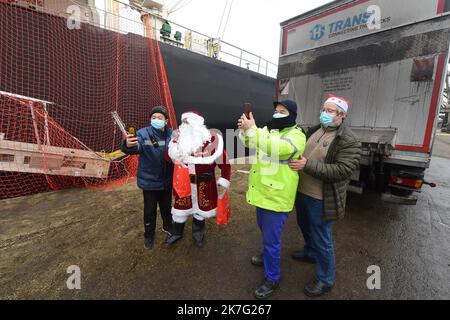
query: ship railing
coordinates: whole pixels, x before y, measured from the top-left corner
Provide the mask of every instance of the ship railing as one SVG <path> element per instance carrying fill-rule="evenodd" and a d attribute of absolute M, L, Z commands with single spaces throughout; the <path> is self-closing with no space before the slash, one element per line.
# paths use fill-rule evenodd
<path fill-rule="evenodd" d="M 105 29 L 125 34 L 130 33 L 145 36 L 150 36 L 154 39 L 175 46 L 225 62 L 274 78 L 276 78 L 278 70 L 278 65 L 256 54 L 217 38 L 196 31 L 164 18 L 148 9 L 135 6 L 118 1 L 113 1 L 118 4 L 117 12 L 111 11 L 111 9 L 99 6 L 103 1 L 94 1 L 95 7 L 87 5 L 79 0 L 72 0 L 73 5 L 82 7 L 84 11 L 91 10 L 91 19 L 85 19 L 83 22 L 92 24 Z M 160 34 L 162 21 L 167 22 L 171 27 L 172 31 L 170 36 Z M 151 16 L 151 24 L 143 24 L 142 17 L 146 15 Z M 176 31 L 181 32 L 181 38 L 175 39 L 174 36 Z M 69 12 L 64 15 L 68 16 Z"/>

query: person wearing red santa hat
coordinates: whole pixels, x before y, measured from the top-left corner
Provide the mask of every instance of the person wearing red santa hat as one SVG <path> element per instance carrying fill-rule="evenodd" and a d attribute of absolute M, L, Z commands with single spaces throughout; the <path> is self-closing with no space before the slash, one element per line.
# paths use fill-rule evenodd
<path fill-rule="evenodd" d="M 307 141 L 304 153 L 301 159 L 292 161 L 289 165 L 292 170 L 299 171 L 300 179 L 296 202 L 297 223 L 301 230 L 304 238 L 304 248 L 293 252 L 292 257 L 297 260 L 316 264 L 316 276 L 304 287 L 304 292 L 307 296 L 314 297 L 321 296 L 333 288 L 335 282 L 336 266 L 332 232 L 333 222 L 344 217 L 347 188 L 353 173 L 358 167 L 360 162 L 361 144 L 353 132 L 344 122 L 349 109 L 349 102 L 341 97 L 330 95 L 321 108 L 320 124 L 309 129 L 306 135 Z"/>
<path fill-rule="evenodd" d="M 221 135 L 207 128 L 204 123 L 204 119 L 200 113 L 191 111 L 182 114 L 182 123 L 169 144 L 168 154 L 173 162 L 189 168 L 191 187 L 191 196 L 180 198 L 174 191 L 175 201 L 172 208 L 173 228 L 173 234 L 165 243 L 170 246 L 182 238 L 185 224 L 189 216 L 193 215 L 192 233 L 195 245 L 201 248 L 204 244 L 205 232 L 205 219 L 216 217 L 218 194 L 230 188 L 231 169 L 224 146 L 223 139 Z M 216 182 L 215 171 L 217 165 L 221 171 L 221 176 Z"/>

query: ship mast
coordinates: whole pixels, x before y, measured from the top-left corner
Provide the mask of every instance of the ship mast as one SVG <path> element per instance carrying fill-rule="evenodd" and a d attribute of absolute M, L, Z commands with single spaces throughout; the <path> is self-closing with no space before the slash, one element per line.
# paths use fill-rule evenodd
<path fill-rule="evenodd" d="M 141 11 L 141 20 L 144 25 L 144 36 L 160 41 L 160 34 L 156 31 L 160 30 L 165 23 L 168 16 L 169 15 L 167 7 L 164 4 L 162 0 L 130 0 L 130 5 L 135 7 L 145 9 Z"/>

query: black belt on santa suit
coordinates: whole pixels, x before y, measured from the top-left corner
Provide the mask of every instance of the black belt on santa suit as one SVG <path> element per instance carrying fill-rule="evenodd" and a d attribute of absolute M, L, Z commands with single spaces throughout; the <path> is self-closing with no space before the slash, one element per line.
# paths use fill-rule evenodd
<path fill-rule="evenodd" d="M 204 173 L 200 175 L 196 175 L 190 174 L 190 182 L 196 184 L 197 182 L 201 182 L 210 180 L 214 178 L 214 172 L 207 172 L 209 173 Z"/>

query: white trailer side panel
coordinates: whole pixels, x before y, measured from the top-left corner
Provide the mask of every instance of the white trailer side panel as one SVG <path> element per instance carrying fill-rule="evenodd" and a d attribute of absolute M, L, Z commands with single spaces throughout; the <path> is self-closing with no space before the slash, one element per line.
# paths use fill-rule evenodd
<path fill-rule="evenodd" d="M 351 104 L 346 122 L 352 127 L 385 128 L 392 128 L 399 129 L 394 144 L 422 147 L 430 109 L 433 85 L 433 81 L 415 82 L 410 81 L 413 59 L 408 59 L 392 63 L 341 70 L 335 73 L 305 75 L 291 79 L 289 83 L 289 93 L 281 98 L 291 98 L 299 102 L 299 116 L 298 121 L 301 125 L 308 126 L 316 125 L 319 120 L 320 110 L 329 92 L 348 98 Z"/>
<path fill-rule="evenodd" d="M 413 23 L 433 18 L 449 9 L 450 1 L 442 0 L 344 0 L 332 2 L 310 13 L 305 14 L 282 23 L 283 29 L 281 55 L 287 55 L 312 49 L 375 33 Z"/>
<path fill-rule="evenodd" d="M 343 42 L 290 55 L 280 57 L 279 71 L 280 91 L 281 98 L 292 98 L 299 103 L 299 123 L 307 127 L 318 123 L 321 106 L 329 93 L 342 96 L 350 101 L 350 110 L 346 121 L 353 128 L 360 129 L 362 142 L 388 144 L 395 148 L 397 154 L 402 154 L 406 151 L 412 154 L 423 153 L 425 158 L 429 155 L 433 142 L 434 126 L 442 92 L 450 43 L 450 15 L 445 15 L 433 19 Z"/>

